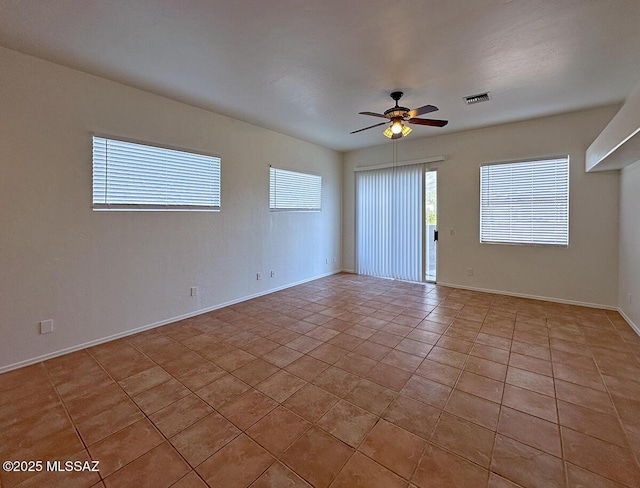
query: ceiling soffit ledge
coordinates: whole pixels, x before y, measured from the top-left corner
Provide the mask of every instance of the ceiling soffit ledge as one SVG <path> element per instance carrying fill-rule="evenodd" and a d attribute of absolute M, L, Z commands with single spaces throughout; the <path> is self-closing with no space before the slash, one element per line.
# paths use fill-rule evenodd
<path fill-rule="evenodd" d="M 640 84 L 626 100 L 621 108 L 611 121 L 587 149 L 585 161 L 587 172 L 619 170 L 640 160 Z"/>

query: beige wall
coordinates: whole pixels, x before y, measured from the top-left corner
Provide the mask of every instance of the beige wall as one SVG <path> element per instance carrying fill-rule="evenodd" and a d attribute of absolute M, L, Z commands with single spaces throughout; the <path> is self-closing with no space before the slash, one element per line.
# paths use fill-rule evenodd
<path fill-rule="evenodd" d="M 29 360 L 227 303 L 336 271 L 340 266 L 341 175 L 342 157 L 340 153 L 145 92 L 0 48 L 0 363 L 0 371 Z M 91 132 L 102 133 L 218 154 L 222 157 L 222 212 L 202 212 L 92 212 Z M 320 173 L 323 177 L 323 211 L 318 213 L 269 213 L 268 208 L 268 164 Z M 55 319 L 55 332 L 39 336 L 38 321 Z M 190 286 L 199 286 L 198 297 L 189 297 Z M 263 281 L 256 281 L 256 272 L 264 272 Z M 275 270 L 276 278 L 269 278 L 269 270 Z"/>
<path fill-rule="evenodd" d="M 416 133 L 397 144 L 398 160 L 411 160 L 446 155 L 446 161 L 432 164 L 439 172 L 439 227 L 440 231 L 438 279 L 439 283 L 589 304 L 616 307 L 618 303 L 618 210 L 619 180 L 617 172 L 585 174 L 585 150 L 613 117 L 618 107 L 614 106 L 560 115 L 459 133 L 425 138 L 415 138 Z M 482 163 L 563 155 L 570 155 L 570 244 L 568 248 L 533 246 L 488 245 L 479 243 L 479 167 Z M 392 160 L 391 142 L 382 145 L 346 153 L 343 179 L 343 269 L 354 270 L 355 264 L 354 167 L 379 164 Z M 473 268 L 474 276 L 467 276 L 466 268 Z M 455 229 L 455 235 L 450 235 L 450 229 Z"/>
<path fill-rule="evenodd" d="M 636 329 L 640 334 L 640 161 L 622 169 L 620 173 L 620 230 L 619 253 L 619 306 L 628 320 L 632 322 Z M 629 302 L 629 294 L 631 294 L 631 302 Z"/>

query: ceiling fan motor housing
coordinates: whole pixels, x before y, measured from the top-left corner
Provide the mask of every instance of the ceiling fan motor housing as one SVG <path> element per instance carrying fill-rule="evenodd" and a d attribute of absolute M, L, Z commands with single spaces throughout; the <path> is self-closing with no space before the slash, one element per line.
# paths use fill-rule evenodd
<path fill-rule="evenodd" d="M 399 106 L 398 103 L 399 99 L 403 96 L 403 92 L 397 91 L 390 94 L 391 97 L 396 103 L 395 107 L 390 108 L 384 112 L 384 115 L 391 119 L 399 117 L 404 119 L 406 114 L 411 109 Z"/>
<path fill-rule="evenodd" d="M 384 115 L 390 119 L 396 118 L 400 118 L 405 119 L 405 117 L 409 109 L 405 107 L 401 107 L 397 106 L 399 107 L 394 107 L 384 112 Z"/>

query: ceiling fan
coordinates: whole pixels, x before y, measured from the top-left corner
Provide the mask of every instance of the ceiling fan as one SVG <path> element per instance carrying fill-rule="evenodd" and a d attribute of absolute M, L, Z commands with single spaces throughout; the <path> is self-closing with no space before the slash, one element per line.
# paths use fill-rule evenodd
<path fill-rule="evenodd" d="M 391 139 L 398 139 L 407 135 L 413 130 L 404 123 L 438 127 L 442 127 L 448 124 L 448 120 L 427 119 L 415 118 L 418 116 L 433 112 L 439 109 L 432 105 L 426 105 L 412 110 L 398 105 L 399 99 L 403 96 L 403 92 L 396 91 L 390 94 L 391 98 L 395 101 L 395 106 L 387 110 L 382 114 L 371 112 L 361 112 L 358 114 L 385 118 L 391 121 L 391 125 L 382 133 L 387 137 Z M 356 133 L 383 125 L 389 123 L 386 121 L 351 132 L 350 134 Z"/>

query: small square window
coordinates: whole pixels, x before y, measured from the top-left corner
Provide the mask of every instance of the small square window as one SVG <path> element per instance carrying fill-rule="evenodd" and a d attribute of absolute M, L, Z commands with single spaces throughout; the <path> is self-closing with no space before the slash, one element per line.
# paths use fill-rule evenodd
<path fill-rule="evenodd" d="M 480 169 L 480 242 L 485 243 L 526 244 L 568 246 L 569 233 L 569 157 L 562 158 L 482 165 Z"/>
<path fill-rule="evenodd" d="M 321 210 L 321 187 L 322 180 L 321 176 L 317 175 L 281 169 L 270 167 L 270 210 L 293 211 L 317 211 Z"/>

